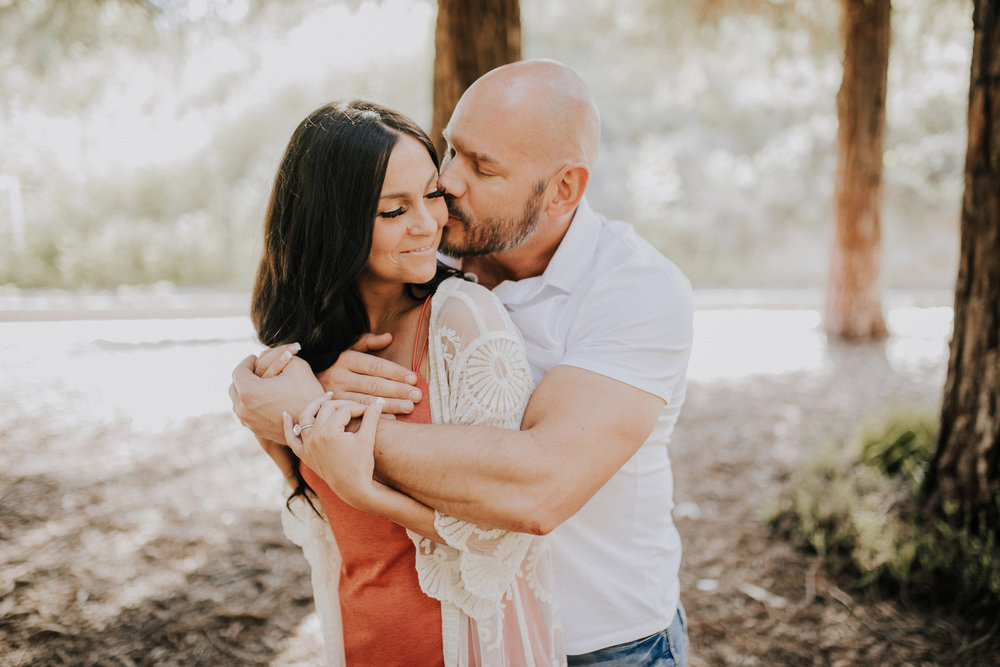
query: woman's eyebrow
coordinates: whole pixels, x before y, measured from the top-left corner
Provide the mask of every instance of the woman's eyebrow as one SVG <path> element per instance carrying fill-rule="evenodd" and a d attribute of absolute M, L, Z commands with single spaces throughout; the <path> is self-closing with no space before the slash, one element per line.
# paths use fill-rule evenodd
<path fill-rule="evenodd" d="M 409 197 L 411 193 L 391 193 L 380 196 L 380 201 L 384 199 L 403 199 Z M 431 183 L 437 180 L 438 176 L 437 172 L 432 171 L 430 177 L 429 177 L 425 186 L 425 189 L 431 185 Z"/>

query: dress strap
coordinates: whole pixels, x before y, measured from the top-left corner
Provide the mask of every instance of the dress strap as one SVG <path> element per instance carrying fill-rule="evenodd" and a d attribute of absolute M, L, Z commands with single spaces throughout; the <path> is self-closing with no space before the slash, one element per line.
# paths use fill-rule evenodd
<path fill-rule="evenodd" d="M 421 337 L 420 333 L 426 311 L 431 300 L 431 295 L 428 295 L 423 304 L 421 309 L 417 327 L 417 334 L 415 338 L 412 359 L 413 366 L 412 370 L 418 373 L 422 359 L 428 347 L 429 333 L 429 322 L 428 325 L 428 331 Z"/>

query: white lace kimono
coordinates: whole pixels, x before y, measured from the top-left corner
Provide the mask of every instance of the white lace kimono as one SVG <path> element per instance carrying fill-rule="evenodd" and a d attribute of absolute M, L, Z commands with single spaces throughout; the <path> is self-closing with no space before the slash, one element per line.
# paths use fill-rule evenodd
<path fill-rule="evenodd" d="M 407 531 L 416 546 L 417 575 L 423 592 L 441 602 L 444 661 L 447 666 L 565 665 L 562 638 L 554 603 L 547 540 L 524 533 L 480 529 L 475 525 L 435 512 L 435 525 L 446 546 Z M 429 330 L 430 406 L 433 423 L 478 424 L 517 429 L 533 386 L 521 338 L 500 302 L 486 289 L 454 277 L 443 282 L 432 298 Z M 338 593 L 341 558 L 330 526 L 298 497 L 282 517 L 287 537 L 302 547 L 312 569 L 312 582 L 330 665 L 345 664 Z"/>

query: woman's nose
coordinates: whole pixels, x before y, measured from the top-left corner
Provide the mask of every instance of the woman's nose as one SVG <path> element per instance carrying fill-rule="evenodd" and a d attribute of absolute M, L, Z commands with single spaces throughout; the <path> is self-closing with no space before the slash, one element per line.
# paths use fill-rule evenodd
<path fill-rule="evenodd" d="M 420 211 L 408 229 L 409 233 L 414 235 L 431 234 L 435 234 L 440 225 L 435 217 L 431 208 L 426 204 L 420 208 Z"/>

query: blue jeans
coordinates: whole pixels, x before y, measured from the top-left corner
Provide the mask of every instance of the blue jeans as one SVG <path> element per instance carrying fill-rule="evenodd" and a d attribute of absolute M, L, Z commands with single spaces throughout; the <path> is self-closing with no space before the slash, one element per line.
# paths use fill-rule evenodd
<path fill-rule="evenodd" d="M 604 667 L 687 667 L 688 639 L 686 629 L 686 619 L 683 606 L 679 605 L 678 611 L 671 625 L 663 631 L 651 636 L 603 649 L 587 654 L 568 656 L 568 666 L 585 665 L 597 665 Z"/>

